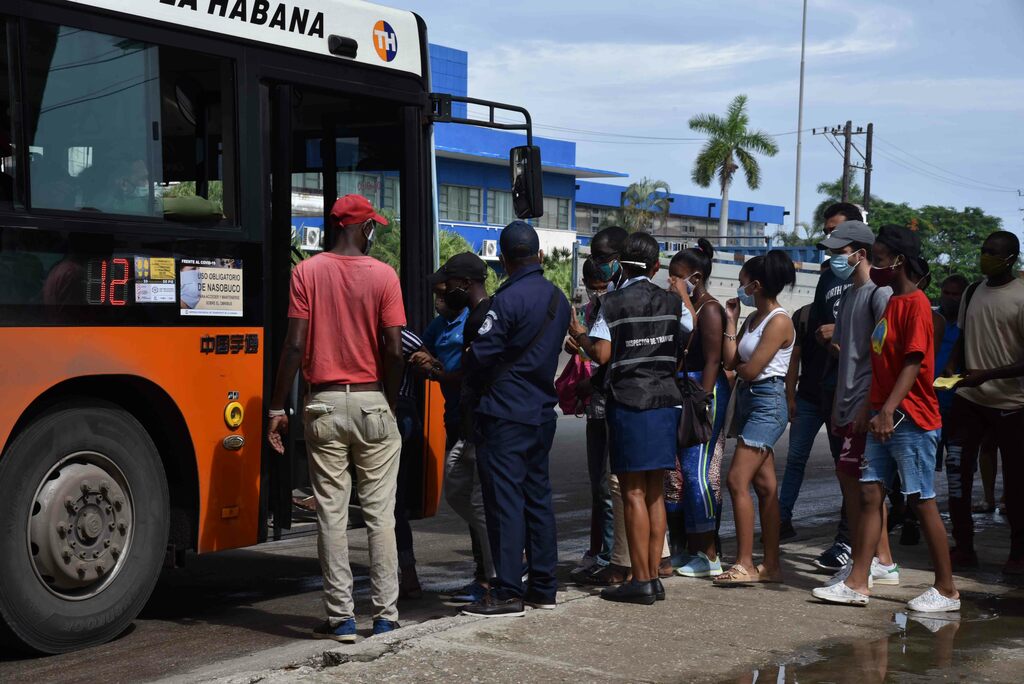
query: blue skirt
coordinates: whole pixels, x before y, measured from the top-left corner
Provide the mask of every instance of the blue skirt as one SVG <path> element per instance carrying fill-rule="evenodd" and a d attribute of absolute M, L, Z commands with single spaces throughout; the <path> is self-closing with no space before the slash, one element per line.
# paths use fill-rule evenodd
<path fill-rule="evenodd" d="M 607 403 L 607 420 L 610 438 L 610 453 L 611 471 L 615 473 L 648 471 L 662 469 L 671 469 L 675 467 L 677 450 L 677 429 L 682 409 L 673 407 L 643 410 L 631 408 L 617 403 L 610 399 Z"/>

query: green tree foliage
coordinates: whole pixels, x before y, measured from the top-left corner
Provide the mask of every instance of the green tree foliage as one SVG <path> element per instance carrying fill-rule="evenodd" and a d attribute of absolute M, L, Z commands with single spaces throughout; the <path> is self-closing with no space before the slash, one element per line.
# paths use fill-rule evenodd
<path fill-rule="evenodd" d="M 400 274 L 401 222 L 389 212 L 382 210 L 381 215 L 389 220 L 389 226 L 377 226 L 374 243 L 370 255 L 391 266 Z M 439 234 L 439 263 L 443 264 L 454 255 L 473 251 L 471 244 L 458 234 L 452 231 L 442 230 Z M 494 270 L 489 267 L 485 286 L 489 294 L 493 294 L 502 281 Z M 423 286 L 428 287 L 425 282 Z"/>
<path fill-rule="evenodd" d="M 545 277 L 562 290 L 566 297 L 571 300 L 575 286 L 572 277 L 572 252 L 567 249 L 555 249 L 549 254 L 545 254 L 543 266 Z"/>
<path fill-rule="evenodd" d="M 164 197 L 195 197 L 197 194 L 195 181 L 183 181 L 166 187 L 162 189 L 160 194 Z M 208 188 L 208 196 L 206 199 L 215 205 L 219 211 L 223 212 L 223 181 L 210 181 Z"/>
<path fill-rule="evenodd" d="M 604 223 L 608 225 L 620 225 L 630 233 L 640 231 L 651 232 L 656 222 L 661 229 L 666 225 L 671 205 L 669 198 L 671 191 L 668 183 L 662 180 L 655 180 L 644 177 L 640 181 L 630 184 L 622 195 L 620 208 L 611 213 Z"/>
<path fill-rule="evenodd" d="M 728 220 L 729 190 L 737 170 L 742 167 L 747 186 L 754 191 L 760 186 L 760 166 L 754 155 L 759 154 L 770 157 L 778 154 L 778 147 L 771 135 L 759 130 L 749 130 L 749 117 L 746 110 L 747 99 L 746 95 L 738 95 L 730 104 L 724 118 L 714 114 L 699 114 L 689 120 L 690 130 L 709 136 L 707 141 L 696 158 L 692 172 L 692 181 L 702 187 L 709 187 L 716 178 L 721 191 L 721 214 L 719 228 L 719 237 L 722 241 L 727 236 Z"/>
<path fill-rule="evenodd" d="M 931 205 L 915 208 L 906 203 L 896 203 L 872 196 L 868 218 L 870 224 L 876 232 L 882 225 L 891 224 L 904 226 L 916 231 L 921 239 L 923 257 L 930 263 L 933 278 L 927 291 L 929 297 L 938 298 L 943 278 L 958 272 L 973 281 L 981 278 L 978 262 L 981 245 L 989 234 L 1002 228 L 1001 218 L 988 215 L 980 208 L 968 207 L 961 210 L 951 207 Z M 823 234 L 824 210 L 830 205 L 841 200 L 842 180 L 818 184 L 818 192 L 824 196 L 815 211 L 814 227 L 808 236 L 783 234 L 785 244 L 817 244 Z M 849 197 L 856 202 L 862 200 L 863 192 L 851 177 Z"/>

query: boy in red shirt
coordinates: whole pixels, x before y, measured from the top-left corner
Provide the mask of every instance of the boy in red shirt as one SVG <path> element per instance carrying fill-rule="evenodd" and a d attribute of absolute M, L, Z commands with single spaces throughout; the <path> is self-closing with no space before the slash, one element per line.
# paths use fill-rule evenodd
<path fill-rule="evenodd" d="M 871 279 L 878 287 L 892 286 L 893 294 L 872 335 L 872 381 L 869 399 L 872 414 L 861 480 L 863 511 L 854 546 L 854 565 L 849 577 L 842 583 L 813 590 L 814 597 L 836 603 L 867 605 L 869 598 L 869 576 L 873 554 L 882 533 L 881 518 L 886 488 L 891 487 L 895 474 L 899 474 L 903 493 L 915 510 L 928 545 L 936 581 L 925 593 L 907 603 L 913 612 L 940 612 L 960 610 L 959 594 L 953 582 L 946 532 L 936 504 L 934 486 L 935 454 L 941 426 L 938 403 L 934 390 L 934 335 L 930 302 L 917 285 L 928 273 L 928 264 L 920 256 L 920 241 L 917 234 L 902 226 L 883 225 L 872 248 Z"/>

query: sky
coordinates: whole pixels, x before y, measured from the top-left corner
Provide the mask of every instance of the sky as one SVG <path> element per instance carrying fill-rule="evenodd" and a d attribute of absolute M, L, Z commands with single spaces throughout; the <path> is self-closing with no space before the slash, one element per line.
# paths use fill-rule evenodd
<path fill-rule="evenodd" d="M 457 0 L 398 0 L 386 3 L 417 12 L 426 20 L 430 41 L 469 51 L 469 95 L 523 105 L 533 114 L 536 135 L 577 141 L 577 163 L 583 165 L 665 180 L 677 194 L 717 195 L 718 188 L 702 189 L 690 180 L 701 142 L 641 138 L 694 138 L 687 121 L 697 113 L 723 113 L 735 94 L 747 94 L 751 127 L 778 135 L 779 155 L 761 159 L 762 186 L 751 191 L 740 178 L 732 186 L 730 197 L 794 208 L 801 25 L 801 0 L 690 0 L 634 2 L 534 0 L 500 3 Z M 875 135 L 872 196 L 913 205 L 974 206 L 1001 218 L 1005 227 L 1021 234 L 1024 214 L 1024 122 L 1024 0 L 909 0 L 905 2 L 808 0 L 804 129 L 873 122 Z M 815 186 L 841 177 L 842 157 L 826 139 L 807 130 L 803 135 L 800 221 L 806 222 L 820 199 Z M 853 138 L 863 151 L 863 136 Z"/>

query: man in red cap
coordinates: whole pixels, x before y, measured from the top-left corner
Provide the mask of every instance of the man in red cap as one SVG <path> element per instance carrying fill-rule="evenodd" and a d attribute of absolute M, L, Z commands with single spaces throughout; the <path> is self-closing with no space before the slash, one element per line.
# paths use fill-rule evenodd
<path fill-rule="evenodd" d="M 398 579 L 394 513 L 401 438 L 394 414 L 404 365 L 400 333 L 406 321 L 399 280 L 393 268 L 368 256 L 377 224 L 388 225 L 364 197 L 349 194 L 335 203 L 328 218 L 337 240 L 331 249 L 298 264 L 292 274 L 287 338 L 282 352 L 269 412 L 268 439 L 275 450 L 284 454 L 283 435 L 289 430 L 285 402 L 299 366 L 311 388 L 304 404 L 305 431 L 312 483 L 317 503 L 318 547 L 322 569 L 327 621 L 313 631 L 316 636 L 348 643 L 355 642 L 356 632 L 347 539 L 348 509 L 352 488 L 349 466 L 354 464 L 359 498 L 368 533 L 375 635 L 393 630 L 397 625 Z"/>

